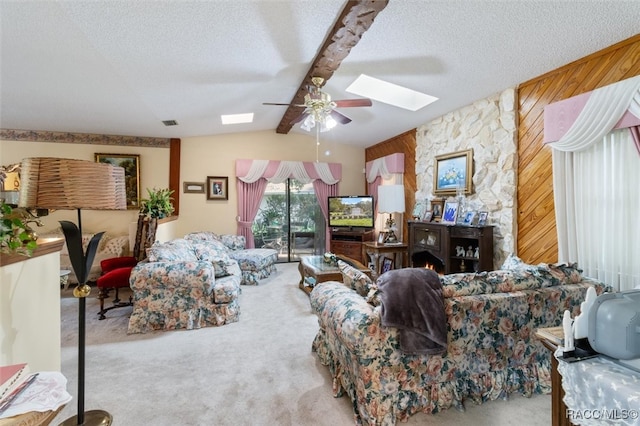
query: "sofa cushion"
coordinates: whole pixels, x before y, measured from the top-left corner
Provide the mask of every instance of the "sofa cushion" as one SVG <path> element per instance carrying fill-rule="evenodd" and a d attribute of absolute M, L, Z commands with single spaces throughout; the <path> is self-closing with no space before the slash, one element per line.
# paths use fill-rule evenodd
<path fill-rule="evenodd" d="M 189 241 L 182 239 L 175 239 L 163 243 L 155 242 L 147 251 L 147 255 L 150 262 L 169 261 L 167 262 L 176 261 L 197 261 L 198 259 L 192 245 Z"/>
<path fill-rule="evenodd" d="M 342 275 L 342 280 L 343 284 L 357 292 L 361 297 L 367 297 L 367 296 L 373 285 L 373 281 L 364 273 L 347 263 L 339 259 L 337 263 Z"/>
<path fill-rule="evenodd" d="M 227 247 L 231 250 L 235 251 L 238 250 L 242 250 L 246 248 L 246 240 L 244 236 L 240 235 L 229 235 L 225 234 L 223 235 L 218 235 L 218 239 Z"/>

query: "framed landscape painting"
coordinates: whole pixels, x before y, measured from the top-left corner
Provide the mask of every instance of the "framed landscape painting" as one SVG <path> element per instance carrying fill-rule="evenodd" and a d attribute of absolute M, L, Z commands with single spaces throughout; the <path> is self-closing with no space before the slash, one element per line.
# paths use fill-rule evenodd
<path fill-rule="evenodd" d="M 439 195 L 456 195 L 459 188 L 466 194 L 472 194 L 473 158 L 473 152 L 470 148 L 469 150 L 461 151 L 440 155 L 435 157 L 434 177 L 434 194 Z"/>
<path fill-rule="evenodd" d="M 99 163 L 105 163 L 124 168 L 125 175 L 126 197 L 127 209 L 140 209 L 140 167 L 139 169 L 140 156 L 136 154 L 118 154 L 96 153 L 95 156 L 95 161 Z"/>

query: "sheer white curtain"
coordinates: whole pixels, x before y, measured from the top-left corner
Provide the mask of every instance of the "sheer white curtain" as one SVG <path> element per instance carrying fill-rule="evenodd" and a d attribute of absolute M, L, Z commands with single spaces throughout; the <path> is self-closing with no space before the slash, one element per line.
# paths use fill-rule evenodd
<path fill-rule="evenodd" d="M 585 274 L 611 285 L 617 290 L 627 290 L 640 285 L 640 158 L 628 128 L 611 132 L 585 149 L 573 152 L 553 151 L 554 193 L 558 232 L 559 258 L 561 262 L 576 261 Z"/>

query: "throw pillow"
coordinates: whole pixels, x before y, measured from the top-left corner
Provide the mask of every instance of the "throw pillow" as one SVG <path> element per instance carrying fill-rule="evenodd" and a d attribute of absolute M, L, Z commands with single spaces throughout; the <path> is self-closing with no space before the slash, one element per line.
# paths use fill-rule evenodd
<path fill-rule="evenodd" d="M 166 261 L 170 262 L 181 261 L 197 261 L 197 258 L 191 243 L 183 239 L 176 239 L 164 243 L 156 242 L 149 248 L 147 250 L 147 255 L 150 262 L 155 262 Z"/>
<path fill-rule="evenodd" d="M 367 297 L 371 286 L 373 285 L 373 281 L 365 274 L 356 268 L 339 259 L 337 263 L 342 275 L 344 285 L 354 290 L 363 297 Z"/>

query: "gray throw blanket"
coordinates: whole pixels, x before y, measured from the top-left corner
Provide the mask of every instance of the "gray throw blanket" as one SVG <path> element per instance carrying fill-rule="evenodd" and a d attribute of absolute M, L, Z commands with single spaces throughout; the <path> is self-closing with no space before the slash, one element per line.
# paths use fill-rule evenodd
<path fill-rule="evenodd" d="M 399 342 L 401 351 L 406 354 L 442 354 L 446 352 L 447 346 L 447 321 L 444 309 L 444 302 L 442 294 L 442 285 L 437 273 L 429 269 L 421 268 L 407 268 L 390 271 L 381 275 L 377 281 L 381 303 L 381 320 L 383 326 L 397 328 L 399 333 Z"/>

